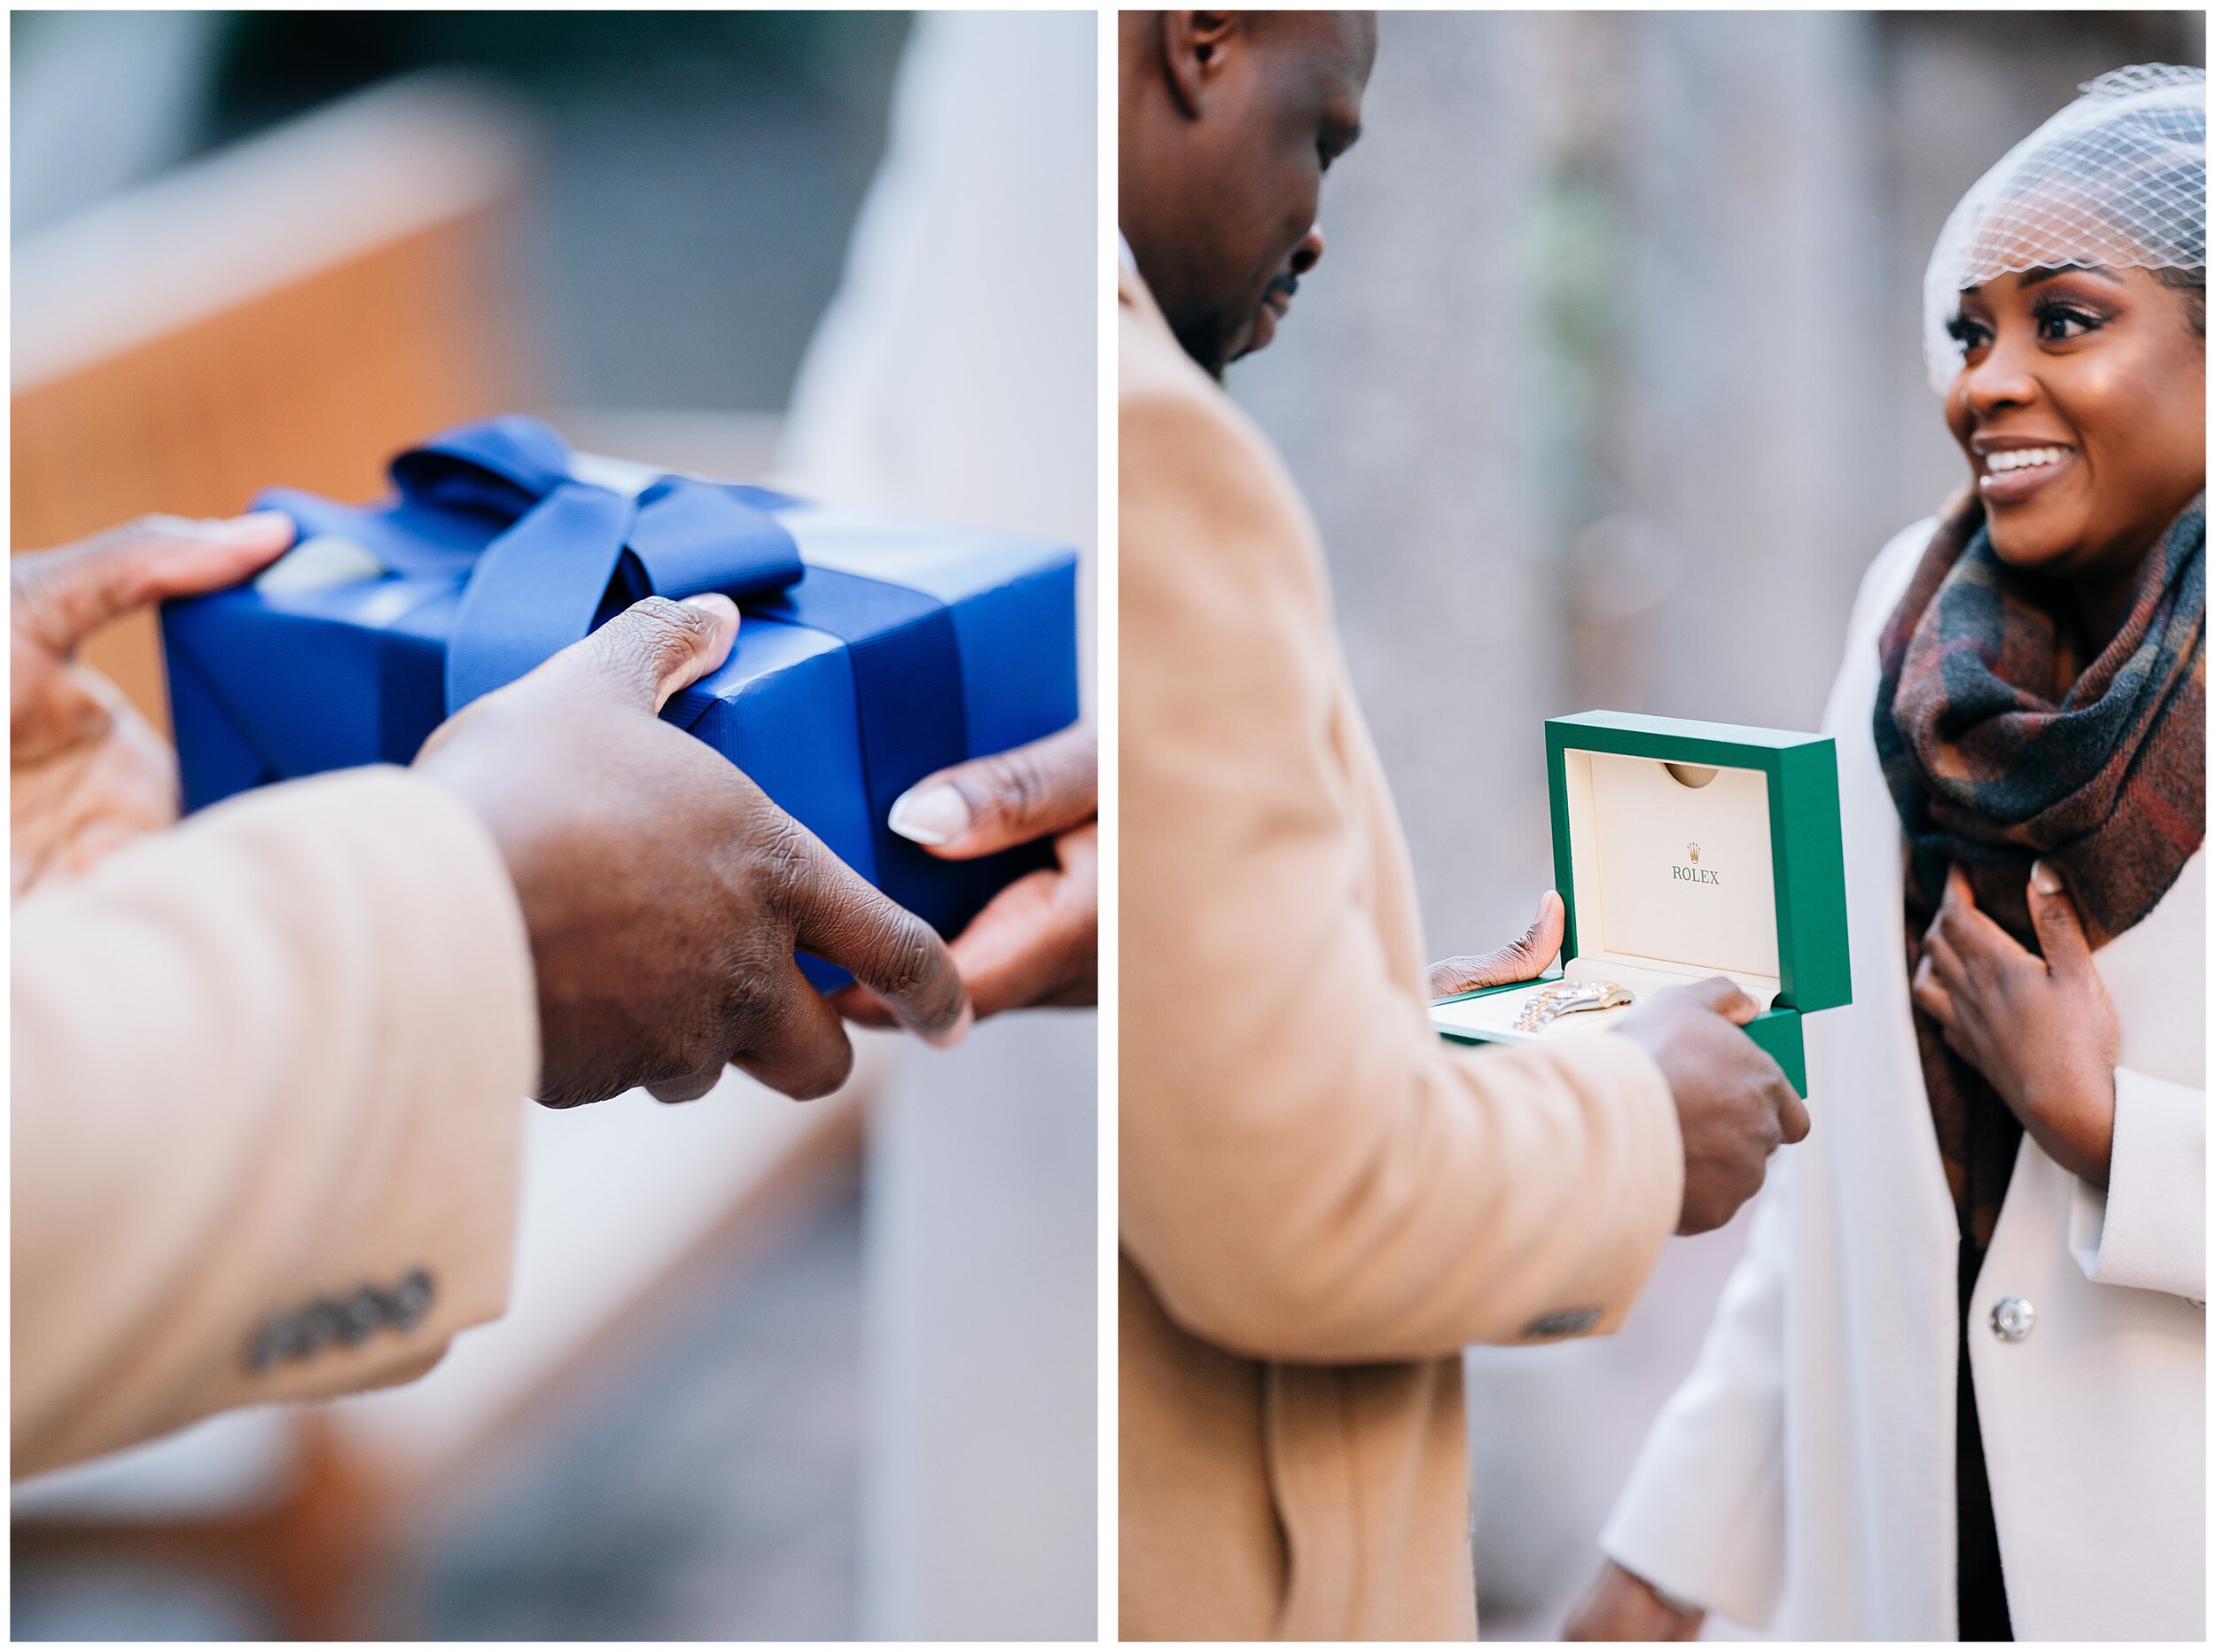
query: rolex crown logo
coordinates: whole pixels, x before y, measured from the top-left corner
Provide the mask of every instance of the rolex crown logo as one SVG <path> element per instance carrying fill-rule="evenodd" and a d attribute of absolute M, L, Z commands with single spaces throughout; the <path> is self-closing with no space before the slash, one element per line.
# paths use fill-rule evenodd
<path fill-rule="evenodd" d="M 1673 881 L 1682 883 L 1709 886 L 1720 885 L 1721 877 L 1716 871 L 1700 866 L 1701 852 L 1697 843 L 1687 843 L 1686 848 L 1689 864 L 1674 863 L 1671 868 Z"/>

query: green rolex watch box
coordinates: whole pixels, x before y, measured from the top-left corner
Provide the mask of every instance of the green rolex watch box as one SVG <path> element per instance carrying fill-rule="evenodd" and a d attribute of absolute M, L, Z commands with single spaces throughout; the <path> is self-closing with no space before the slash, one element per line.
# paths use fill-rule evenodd
<path fill-rule="evenodd" d="M 1534 997 L 1559 981 L 1611 984 L 1629 991 L 1633 1005 L 1646 994 L 1722 974 L 1737 983 L 1762 1009 L 1746 1029 L 1806 1095 L 1801 1017 L 1852 1001 L 1842 841 L 1835 744 L 1826 736 L 1595 711 L 1545 724 L 1556 883 L 1567 908 L 1561 976 L 1442 998 L 1432 1006 L 1432 1025 L 1442 1036 L 1461 1041 L 1519 1043 L 1593 1035 L 1619 1022 L 1628 1007 L 1584 1009 L 1546 1019 L 1529 1014 Z"/>

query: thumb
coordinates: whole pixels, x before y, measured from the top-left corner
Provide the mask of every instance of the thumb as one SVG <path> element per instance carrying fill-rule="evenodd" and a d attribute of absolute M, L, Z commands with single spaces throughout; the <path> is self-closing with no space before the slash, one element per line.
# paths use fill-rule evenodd
<path fill-rule="evenodd" d="M 2090 948 L 2077 911 L 2056 869 L 2043 860 L 2033 864 L 2026 892 L 2027 906 L 2042 955 L 2051 973 L 2073 974 L 2089 964 Z"/>
<path fill-rule="evenodd" d="M 1519 939 L 1485 955 L 1455 957 L 1432 965 L 1429 976 L 1430 994 L 1433 998 L 1532 979 L 1540 974 L 1561 949 L 1564 927 L 1564 906 L 1559 894 L 1550 889 L 1543 893 L 1533 922 Z"/>
<path fill-rule="evenodd" d="M 18 556 L 11 563 L 12 604 L 18 627 L 53 653 L 66 654 L 91 632 L 109 620 L 169 597 L 199 594 L 238 583 L 269 563 L 292 545 L 297 531 L 291 518 L 279 511 L 259 511 L 234 518 L 204 521 L 162 516 L 147 517 L 63 549 Z"/>
<path fill-rule="evenodd" d="M 1095 732 L 1079 723 L 1032 744 L 964 763 L 926 777 L 897 799 L 887 818 L 892 830 L 943 859 L 969 859 L 1057 834 L 1093 818 L 1097 812 L 1097 755 Z"/>
<path fill-rule="evenodd" d="M 658 713 L 673 695 L 718 668 L 729 657 L 739 624 L 738 609 L 729 596 L 711 592 L 678 601 L 659 596 L 644 598 L 545 663 L 538 671 L 560 678 L 583 681 L 606 697 Z"/>

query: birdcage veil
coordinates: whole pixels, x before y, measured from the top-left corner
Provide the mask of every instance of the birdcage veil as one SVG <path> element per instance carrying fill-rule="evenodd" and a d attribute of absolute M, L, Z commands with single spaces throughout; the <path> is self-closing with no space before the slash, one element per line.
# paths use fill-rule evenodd
<path fill-rule="evenodd" d="M 1935 245 L 1924 282 L 1924 345 L 1931 382 L 1942 392 L 1961 368 L 1962 347 L 1947 332 L 1962 292 L 2002 273 L 2074 265 L 2186 269 L 2204 269 L 2206 199 L 2204 71 L 2197 67 L 2144 64 L 2115 70 L 2079 87 L 2081 95 L 2009 152 L 1967 192 L 1947 220 Z"/>

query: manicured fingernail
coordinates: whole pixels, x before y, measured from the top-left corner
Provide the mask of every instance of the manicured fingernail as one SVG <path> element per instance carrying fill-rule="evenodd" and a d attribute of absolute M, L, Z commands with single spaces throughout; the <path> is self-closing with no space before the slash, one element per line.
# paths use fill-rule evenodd
<path fill-rule="evenodd" d="M 911 841 L 932 846 L 945 845 L 968 832 L 971 819 L 969 805 L 958 788 L 942 783 L 909 791 L 897 799 L 887 819 L 891 830 Z"/>
<path fill-rule="evenodd" d="M 2030 879 L 2033 887 L 2043 894 L 2051 895 L 2061 893 L 2063 887 L 2062 880 L 2053 868 L 2041 860 L 2035 861 L 2031 869 Z"/>

